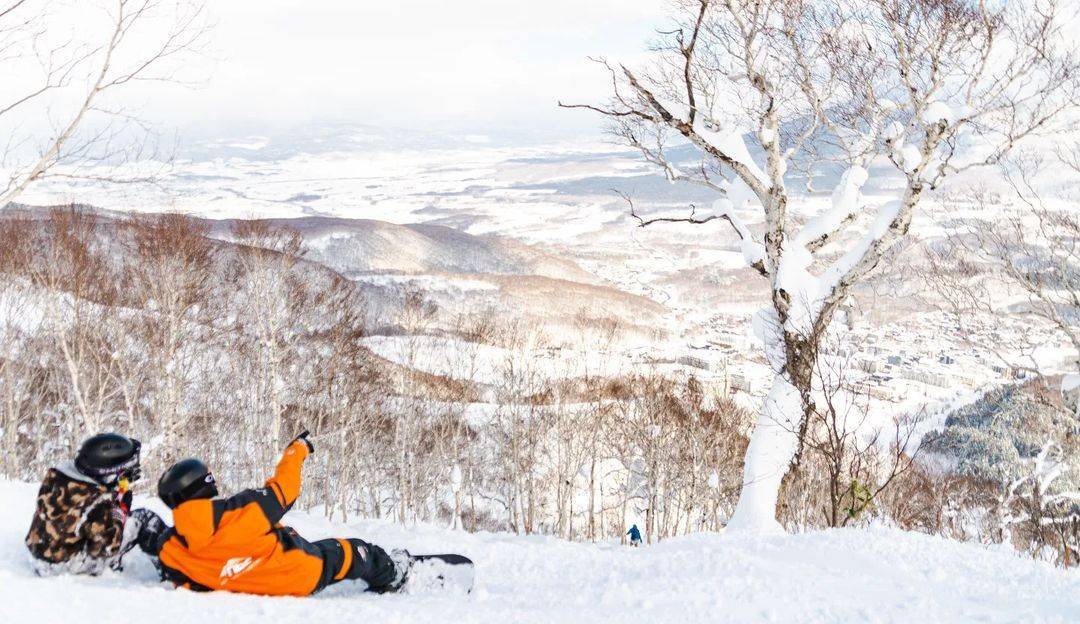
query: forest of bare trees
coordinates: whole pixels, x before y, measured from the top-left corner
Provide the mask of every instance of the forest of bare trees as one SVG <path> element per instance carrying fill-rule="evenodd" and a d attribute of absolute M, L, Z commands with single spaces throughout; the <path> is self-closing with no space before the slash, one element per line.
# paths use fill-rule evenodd
<path fill-rule="evenodd" d="M 318 449 L 306 473 L 304 505 L 335 517 L 386 517 L 406 524 L 426 520 L 471 531 L 495 529 L 594 540 L 623 536 L 629 522 L 638 522 L 648 542 L 699 530 L 719 530 L 729 521 L 742 487 L 742 467 L 751 417 L 727 396 L 718 395 L 695 377 L 678 378 L 645 369 L 613 376 L 595 373 L 584 365 L 554 371 L 536 358 L 533 349 L 545 340 L 538 330 L 505 320 L 489 310 L 437 324 L 441 311 L 420 292 L 405 290 L 387 317 L 373 323 L 361 287 L 304 257 L 304 241 L 298 231 L 263 221 L 236 221 L 224 238 L 211 238 L 204 221 L 175 214 L 111 219 L 88 209 L 70 206 L 11 214 L 0 220 L 0 475 L 31 481 L 70 454 L 83 437 L 102 430 L 119 430 L 143 439 L 148 481 L 175 459 L 196 454 L 208 460 L 227 489 L 262 481 L 282 444 L 299 430 L 310 429 Z M 926 471 L 915 461 L 919 446 L 912 436 L 917 419 L 903 419 L 869 437 L 856 434 L 866 417 L 865 407 L 839 400 L 824 400 L 809 429 L 806 462 L 781 494 L 781 520 L 792 530 L 876 521 L 960 538 L 1001 541 L 1023 533 L 987 519 L 1011 517 L 1039 490 L 1018 482 L 1007 499 L 995 496 L 993 485 Z M 580 315 L 574 321 L 582 354 L 609 351 L 619 326 Z M 423 373 L 421 340 L 441 335 L 454 340 L 448 376 Z M 375 326 L 402 339 L 396 363 L 380 357 L 363 345 Z M 503 349 L 494 380 L 478 375 L 478 350 L 495 344 Z M 1049 545 L 1075 542 L 1039 533 Z"/>
<path fill-rule="evenodd" d="M 323 505 L 324 513 L 445 522 L 468 529 L 497 528 L 592 539 L 621 534 L 630 514 L 645 513 L 650 539 L 722 525 L 737 493 L 745 414 L 726 398 L 706 396 L 699 383 L 676 381 L 645 373 L 614 378 L 597 375 L 569 376 L 539 367 L 524 348 L 542 339 L 529 329 L 485 316 L 457 319 L 455 333 L 467 347 L 452 353 L 454 376 L 420 372 L 418 339 L 431 333 L 436 306 L 417 292 L 404 292 L 398 307 L 379 324 L 405 336 L 401 365 L 379 358 L 360 343 L 370 333 L 364 298 L 356 284 L 305 258 L 300 233 L 261 221 L 236 221 L 226 241 L 211 239 L 203 222 L 179 215 L 142 216 L 116 220 L 74 206 L 8 216 L 0 221 L 0 387 L 5 476 L 33 481 L 48 466 L 68 456 L 83 437 L 102 430 L 120 430 L 145 440 L 145 463 L 151 476 L 184 455 L 203 455 L 229 487 L 260 481 L 284 442 L 302 428 L 312 429 L 319 451 L 308 474 L 307 505 Z M 496 384 L 477 383 L 471 345 L 508 344 Z M 615 327 L 594 328 L 610 338 Z"/>

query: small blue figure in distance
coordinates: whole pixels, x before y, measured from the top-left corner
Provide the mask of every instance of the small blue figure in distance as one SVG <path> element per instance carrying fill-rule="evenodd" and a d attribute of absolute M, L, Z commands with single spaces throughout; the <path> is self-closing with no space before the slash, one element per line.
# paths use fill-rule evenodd
<path fill-rule="evenodd" d="M 630 529 L 627 534 L 630 536 L 630 543 L 633 547 L 637 547 L 641 545 L 642 541 L 641 533 L 635 523 Z"/>

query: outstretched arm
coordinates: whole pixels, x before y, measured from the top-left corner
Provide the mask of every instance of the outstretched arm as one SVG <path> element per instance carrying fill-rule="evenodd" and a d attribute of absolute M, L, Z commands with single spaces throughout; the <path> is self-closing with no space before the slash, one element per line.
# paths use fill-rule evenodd
<path fill-rule="evenodd" d="M 274 476 L 267 480 L 266 486 L 275 496 L 278 503 L 282 509 L 281 516 L 288 511 L 300 494 L 301 486 L 301 471 L 303 463 L 310 453 L 310 444 L 302 438 L 297 438 L 286 449 L 278 463 Z"/>
<path fill-rule="evenodd" d="M 301 471 L 304 460 L 311 454 L 311 444 L 304 439 L 306 432 L 287 447 L 278 463 L 273 476 L 267 480 L 263 488 L 245 490 L 227 499 L 213 501 L 214 528 L 226 512 L 243 508 L 252 502 L 256 503 L 271 527 L 277 524 L 293 505 L 300 494 L 301 484 Z"/>

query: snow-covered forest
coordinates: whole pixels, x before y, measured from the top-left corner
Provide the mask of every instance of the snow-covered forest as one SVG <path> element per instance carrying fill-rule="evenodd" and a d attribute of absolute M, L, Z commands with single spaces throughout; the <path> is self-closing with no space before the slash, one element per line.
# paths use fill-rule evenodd
<path fill-rule="evenodd" d="M 111 220 L 72 206 L 4 219 L 5 405 L 5 473 L 30 481 L 92 432 L 120 427 L 149 442 L 143 455 L 152 473 L 191 453 L 209 458 L 229 485 L 257 481 L 284 442 L 300 429 L 311 428 L 323 452 L 308 473 L 307 503 L 323 505 L 328 515 L 425 520 L 467 527 L 594 539 L 621 535 L 631 505 L 645 509 L 652 539 L 721 526 L 737 493 L 747 415 L 732 400 L 713 395 L 692 377 L 678 381 L 651 370 L 623 371 L 608 362 L 619 328 L 617 321 L 578 315 L 569 322 L 573 337 L 559 345 L 543 339 L 541 331 L 491 312 L 441 318 L 437 305 L 415 289 L 390 290 L 385 307 L 373 313 L 362 289 L 327 267 L 304 259 L 300 232 L 264 221 L 236 221 L 216 240 L 208 223 L 177 215 Z"/>
<path fill-rule="evenodd" d="M 178 110 L 264 66 L 213 57 L 225 29 L 247 45 L 286 25 L 248 18 L 259 8 L 216 8 L 193 0 L 0 1 L 0 129 L 0 491 L 18 501 L 0 514 L 0 569 L 54 621 L 48 596 L 72 590 L 92 605 L 131 582 L 137 611 L 152 608 L 156 581 L 141 553 L 123 573 L 83 582 L 39 580 L 19 562 L 21 513 L 29 517 L 34 484 L 96 432 L 116 431 L 139 439 L 145 483 L 136 484 L 136 502 L 167 513 L 153 491 L 157 476 L 185 456 L 205 459 L 226 494 L 262 483 L 289 441 L 306 429 L 317 451 L 305 466 L 303 494 L 285 522 L 316 534 L 372 535 L 427 552 L 465 550 L 478 564 L 480 583 L 473 597 L 365 604 L 396 618 L 492 621 L 706 621 L 908 619 L 1068 621 L 1080 591 L 1080 116 L 1080 58 L 1072 28 L 1080 19 L 1072 2 L 686 0 L 647 3 L 648 41 L 590 40 L 572 66 L 588 69 L 587 79 L 513 56 L 479 55 L 451 65 L 446 97 L 493 86 L 465 66 L 534 74 L 529 84 L 506 80 L 507 97 L 542 98 L 559 124 L 587 126 L 554 140 L 514 137 L 488 115 L 448 130 L 402 106 L 405 122 L 285 120 L 286 90 L 266 122 L 228 120 L 184 135 L 157 118 L 189 114 L 170 109 L 161 96 L 195 86 Z M 637 25 L 637 9 L 606 1 L 588 9 L 558 1 L 545 10 L 471 5 L 498 27 L 582 44 L 563 17 Z M 375 10 L 326 2 L 318 10 L 275 4 L 314 55 L 328 22 L 386 18 Z M 258 602 L 205 602 L 195 593 L 178 601 L 192 619 L 253 617 Z M 351 596 L 334 588 L 313 608 L 352 618 Z M 323 94 L 348 103 L 366 99 L 342 87 Z M 403 90 L 391 76 L 356 89 Z M 437 19 L 487 33 L 465 15 Z M 820 592 L 798 585 L 798 575 L 821 578 Z M 436 19 L 434 7 L 409 7 L 419 20 Z M 639 527 L 645 545 L 631 549 L 629 527 Z"/>

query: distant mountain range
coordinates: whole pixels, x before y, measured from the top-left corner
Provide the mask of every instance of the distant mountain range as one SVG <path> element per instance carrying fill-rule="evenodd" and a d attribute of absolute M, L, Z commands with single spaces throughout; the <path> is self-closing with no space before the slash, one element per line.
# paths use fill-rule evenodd
<path fill-rule="evenodd" d="M 426 224 L 397 224 L 371 219 L 350 219 L 327 217 L 305 217 L 307 218 L 271 220 L 275 225 L 293 227 L 303 234 L 307 251 L 306 258 L 325 265 L 350 278 L 366 273 L 402 273 L 406 274 L 443 273 L 514 275 L 534 275 L 589 284 L 598 283 L 597 278 L 569 260 L 555 256 L 514 240 L 492 235 L 478 236 L 445 226 Z M 229 222 L 210 221 L 212 236 L 228 239 Z"/>

